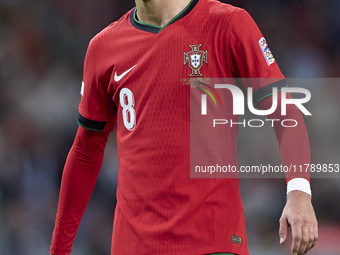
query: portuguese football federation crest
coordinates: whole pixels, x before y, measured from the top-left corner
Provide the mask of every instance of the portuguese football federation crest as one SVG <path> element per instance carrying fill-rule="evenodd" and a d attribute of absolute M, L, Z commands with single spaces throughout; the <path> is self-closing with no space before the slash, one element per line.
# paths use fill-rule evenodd
<path fill-rule="evenodd" d="M 197 45 L 189 45 L 189 48 L 190 46 L 192 50 L 188 52 L 184 52 L 184 65 L 188 64 L 192 71 L 192 74 L 191 72 L 190 76 L 203 76 L 200 71 L 204 63 L 208 64 L 208 51 L 204 51 L 200 50 L 200 48 L 202 45 L 203 44 L 199 44 Z"/>

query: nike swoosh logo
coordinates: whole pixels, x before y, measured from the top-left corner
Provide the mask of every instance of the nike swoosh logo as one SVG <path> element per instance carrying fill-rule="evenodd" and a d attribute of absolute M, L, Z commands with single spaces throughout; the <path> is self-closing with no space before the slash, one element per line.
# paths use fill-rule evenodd
<path fill-rule="evenodd" d="M 115 82 L 118 82 L 127 74 L 137 66 L 137 64 L 131 68 L 120 75 L 117 75 L 117 70 L 115 73 L 114 78 Z"/>

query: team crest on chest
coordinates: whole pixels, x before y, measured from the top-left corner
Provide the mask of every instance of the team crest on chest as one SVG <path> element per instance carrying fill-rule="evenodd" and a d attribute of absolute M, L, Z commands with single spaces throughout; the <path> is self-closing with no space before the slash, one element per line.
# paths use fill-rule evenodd
<path fill-rule="evenodd" d="M 189 46 L 191 49 L 192 50 L 188 52 L 184 52 L 184 65 L 188 64 L 192 71 L 193 72 L 189 75 L 192 76 L 203 76 L 200 71 L 200 69 L 203 67 L 204 61 L 207 65 L 208 63 L 208 52 L 207 50 L 205 51 L 200 50 L 200 48 L 202 45 L 203 44 L 199 44 L 197 45 L 189 45 Z"/>

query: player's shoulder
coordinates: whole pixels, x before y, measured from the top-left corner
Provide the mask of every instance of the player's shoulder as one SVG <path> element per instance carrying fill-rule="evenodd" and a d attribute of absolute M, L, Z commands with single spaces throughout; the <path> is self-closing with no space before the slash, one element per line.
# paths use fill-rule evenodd
<path fill-rule="evenodd" d="M 127 29 L 130 25 L 130 16 L 132 12 L 132 9 L 125 14 L 118 20 L 114 22 L 113 22 L 98 33 L 92 38 L 90 42 L 89 47 L 93 49 L 98 50 L 105 48 L 105 45 L 113 42 L 115 38 L 117 38 L 118 34 L 123 32 L 126 27 Z"/>
<path fill-rule="evenodd" d="M 234 6 L 230 4 L 223 3 L 219 1 L 213 0 L 206 0 L 208 5 L 209 11 L 209 15 L 211 19 L 215 19 L 229 21 L 229 20 L 234 19 L 241 18 L 245 16 L 249 16 L 248 12 L 244 9 L 239 7 Z"/>

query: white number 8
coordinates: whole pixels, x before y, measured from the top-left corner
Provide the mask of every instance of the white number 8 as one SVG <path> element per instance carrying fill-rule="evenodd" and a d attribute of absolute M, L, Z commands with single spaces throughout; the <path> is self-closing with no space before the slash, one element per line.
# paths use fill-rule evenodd
<path fill-rule="evenodd" d="M 123 108 L 122 113 L 124 124 L 127 129 L 127 130 L 131 131 L 135 128 L 136 124 L 136 114 L 134 108 L 133 108 L 135 104 L 134 97 L 132 91 L 126 88 L 122 88 L 120 92 L 120 103 L 122 107 Z"/>

